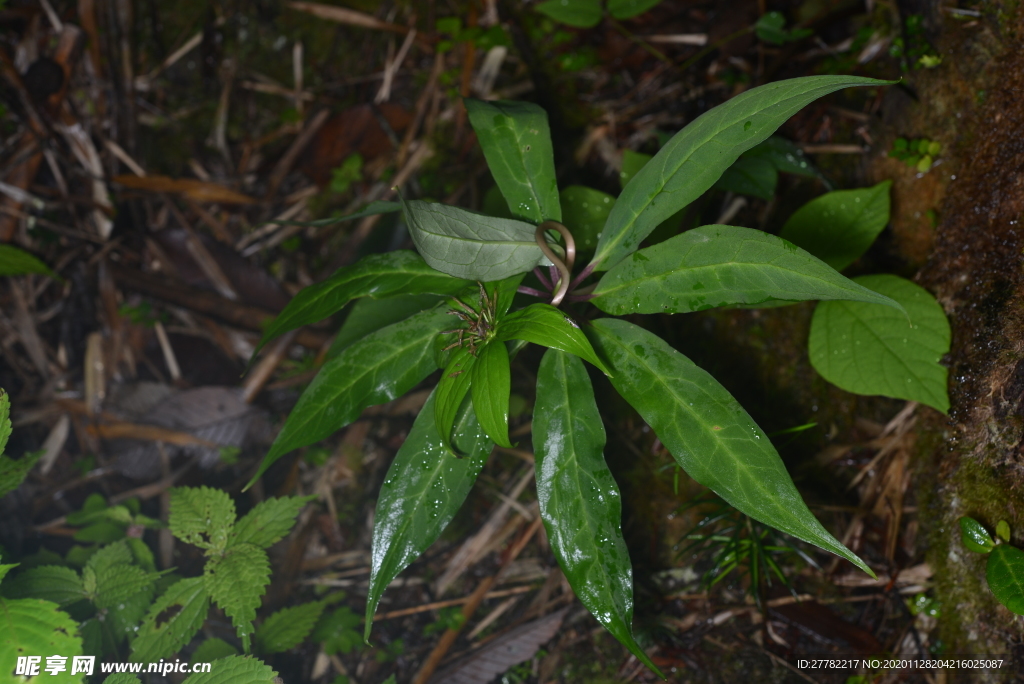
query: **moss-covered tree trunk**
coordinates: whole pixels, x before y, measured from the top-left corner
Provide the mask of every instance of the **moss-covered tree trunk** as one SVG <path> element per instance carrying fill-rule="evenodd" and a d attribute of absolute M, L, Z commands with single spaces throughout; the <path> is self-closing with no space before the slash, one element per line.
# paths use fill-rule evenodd
<path fill-rule="evenodd" d="M 871 172 L 878 177 L 895 177 L 893 226 L 898 250 L 909 263 L 922 266 L 916 280 L 935 294 L 950 317 L 954 341 L 949 359 L 952 409 L 948 420 L 936 415 L 921 423 L 917 469 L 919 517 L 944 614 L 940 633 L 949 653 L 1019 654 L 1024 633 L 1024 617 L 1014 615 L 995 601 L 984 580 L 984 556 L 966 552 L 959 539 L 958 517 L 970 514 L 992 529 L 1000 518 L 1011 522 L 1014 544 L 1024 547 L 1024 22 L 1016 4 L 982 3 L 978 19 L 956 21 L 933 0 L 903 10 L 923 13 L 932 43 L 944 60 L 938 68 L 911 72 L 903 90 L 891 92 L 882 109 L 891 134 L 940 140 L 949 152 L 942 164 L 923 177 L 894 168 L 896 161 L 875 158 Z M 993 674 L 951 672 L 949 681 L 1001 681 Z M 1022 673 L 1003 670 L 1004 677 L 1012 681 Z"/>

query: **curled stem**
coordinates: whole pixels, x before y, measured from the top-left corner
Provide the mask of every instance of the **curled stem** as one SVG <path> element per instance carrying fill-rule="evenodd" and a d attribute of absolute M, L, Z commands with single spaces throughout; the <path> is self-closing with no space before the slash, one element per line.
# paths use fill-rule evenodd
<path fill-rule="evenodd" d="M 576 252 L 575 242 L 569 230 L 561 223 L 551 220 L 547 220 L 538 225 L 535 234 L 535 239 L 542 252 L 555 266 L 559 273 L 558 287 L 554 294 L 551 302 L 552 306 L 558 306 L 564 298 L 570 288 L 571 270 L 575 260 Z M 554 230 L 561 234 L 565 242 L 566 261 L 562 260 L 548 245 L 544 233 L 548 230 Z"/>

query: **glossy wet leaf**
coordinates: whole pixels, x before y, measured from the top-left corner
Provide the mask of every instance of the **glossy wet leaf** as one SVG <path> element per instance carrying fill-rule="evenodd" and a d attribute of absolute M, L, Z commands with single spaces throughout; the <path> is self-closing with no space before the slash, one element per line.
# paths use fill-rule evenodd
<path fill-rule="evenodd" d="M 810 360 L 815 369 L 828 381 L 847 391 L 867 395 L 880 395 L 919 402 L 931 406 L 944 413 L 948 411 L 947 369 L 938 362 L 950 349 L 950 327 L 942 308 L 930 293 L 914 283 L 893 275 L 873 275 L 856 278 L 855 282 L 893 299 L 904 307 L 906 314 L 888 307 L 862 302 L 823 302 L 816 308 L 812 321 L 808 345 Z"/>
<path fill-rule="evenodd" d="M 338 356 L 325 364 L 301 396 L 249 486 L 276 460 L 290 451 L 323 439 L 355 420 L 366 407 L 395 399 L 410 390 L 436 368 L 432 351 L 432 343 L 437 334 L 451 323 L 451 317 L 440 307 L 414 315 L 403 321 L 383 328 L 354 343 Z"/>
<path fill-rule="evenodd" d="M 812 165 L 801 148 L 791 141 L 779 136 L 772 136 L 744 153 L 740 158 L 760 158 L 770 161 L 777 171 L 807 177 L 816 177 L 825 180 L 820 171 Z"/>
<path fill-rule="evenodd" d="M 440 304 L 444 299 L 438 295 L 424 294 L 398 295 L 384 299 L 362 298 L 353 304 L 326 355 L 327 360 L 334 358 L 350 345 L 369 334 L 389 325 L 399 322 L 416 313 L 430 309 Z"/>
<path fill-rule="evenodd" d="M 429 266 L 419 255 L 406 249 L 366 257 L 351 266 L 341 268 L 325 281 L 305 288 L 298 293 L 268 327 L 256 349 L 253 356 L 269 341 L 286 332 L 324 319 L 338 312 L 352 300 L 361 297 L 384 298 L 396 295 L 432 294 L 439 295 L 452 295 L 464 290 L 471 282 L 452 277 Z"/>
<path fill-rule="evenodd" d="M 534 6 L 537 11 L 559 22 L 578 28 L 590 28 L 597 25 L 602 17 L 601 0 L 546 0 Z"/>
<path fill-rule="evenodd" d="M 837 270 L 842 270 L 866 252 L 889 221 L 891 181 L 885 181 L 872 187 L 853 190 L 834 191 L 813 199 L 799 209 L 788 219 L 779 235 L 803 248 Z"/>
<path fill-rule="evenodd" d="M 961 539 L 964 545 L 970 550 L 979 553 L 988 553 L 994 548 L 995 544 L 986 529 L 976 520 L 967 516 L 959 518 L 959 524 L 961 531 Z"/>
<path fill-rule="evenodd" d="M 487 436 L 498 445 L 511 448 L 508 433 L 510 386 L 510 362 L 505 342 L 494 340 L 478 351 L 478 357 L 471 370 L 471 397 L 478 421 Z"/>
<path fill-rule="evenodd" d="M 738 510 L 779 530 L 845 558 L 867 572 L 872 572 L 861 560 L 827 532 L 807 508 L 770 440 L 732 396 L 710 375 L 655 335 L 625 321 L 613 319 L 599 319 L 587 331 L 598 353 L 610 363 L 612 385 L 652 428 L 680 466 L 696 481 L 709 488 Z"/>
<path fill-rule="evenodd" d="M 1019 615 L 1024 615 L 1024 554 L 1021 550 L 1007 544 L 999 544 L 992 551 L 988 559 L 986 569 L 986 577 L 991 590 L 999 602 L 1011 611 Z"/>
<path fill-rule="evenodd" d="M 451 206 L 420 201 L 403 201 L 406 219 L 413 240 L 419 252 L 431 267 L 455 277 L 486 282 L 501 279 L 527 271 L 539 264 L 548 263 L 534 239 L 535 226 L 521 221 L 486 216 Z"/>
<path fill-rule="evenodd" d="M 632 633 L 633 595 L 632 570 L 628 552 L 621 530 L 621 501 L 618 487 L 604 459 L 605 432 L 587 371 L 579 357 L 550 348 L 544 355 L 538 371 L 537 396 L 533 417 L 533 434 L 538 497 L 541 514 L 552 550 L 576 595 L 601 624 L 639 659 L 657 673 L 656 668 L 634 639 Z"/>
<path fill-rule="evenodd" d="M 732 166 L 728 168 L 714 185 L 716 189 L 733 192 L 737 194 L 747 195 L 766 200 L 770 199 L 774 195 L 778 179 L 778 171 L 771 161 L 762 157 L 740 157 Z"/>
<path fill-rule="evenodd" d="M 663 1 L 661 0 L 608 0 L 608 11 L 615 19 L 624 19 L 631 18 L 649 10 Z"/>
<path fill-rule="evenodd" d="M 455 458 L 443 443 L 434 420 L 435 393 L 431 394 L 388 470 L 378 498 L 375 516 L 364 638 L 368 639 L 377 605 L 385 589 L 396 576 L 435 541 L 454 516 L 465 499 L 492 448 L 492 444 L 480 428 L 472 407 L 467 404 L 456 420 L 453 441 L 462 458 Z"/>
<path fill-rule="evenodd" d="M 592 303 L 602 310 L 617 315 L 632 313 L 672 313 L 698 311 L 720 306 L 750 305 L 770 301 L 843 300 L 866 301 L 882 307 L 891 306 L 896 315 L 903 315 L 895 302 L 842 276 L 815 257 L 780 238 L 757 230 L 733 226 L 713 225 L 691 230 L 653 246 L 635 252 L 606 273 L 598 283 Z"/>
<path fill-rule="evenodd" d="M 596 248 L 600 233 L 615 201 L 614 197 L 598 190 L 578 185 L 571 185 L 562 190 L 561 197 L 563 216 L 562 222 L 572 233 L 578 252 L 592 253 Z"/>
<path fill-rule="evenodd" d="M 515 312 L 504 318 L 499 325 L 496 339 L 504 341 L 518 339 L 574 354 L 594 365 L 607 375 L 608 370 L 599 357 L 595 354 L 590 342 L 577 323 L 568 316 L 551 305 L 538 303 Z"/>
<path fill-rule="evenodd" d="M 490 171 L 507 202 L 512 215 L 535 225 L 547 220 L 561 221 L 561 213 L 547 112 L 533 103 L 509 101 L 488 102 L 467 97 L 464 101 L 472 125 L 479 141 Z"/>
<path fill-rule="evenodd" d="M 45 275 L 55 278 L 59 278 L 46 264 L 33 255 L 23 250 L 8 244 L 0 244 L 0 276 L 14 276 L 28 274 L 38 274 Z"/>
<path fill-rule="evenodd" d="M 624 189 L 610 215 L 603 231 L 594 260 L 600 271 L 609 269 L 638 247 L 641 241 L 661 222 L 693 201 L 711 187 L 742 153 L 765 140 L 792 115 L 811 102 L 834 91 L 853 86 L 887 85 L 886 81 L 850 76 L 812 76 L 770 83 L 747 91 L 700 116 L 675 135 L 646 166 L 638 172 Z"/>
<path fill-rule="evenodd" d="M 450 355 L 449 360 L 442 373 L 441 379 L 435 391 L 436 399 L 434 406 L 435 429 L 446 446 L 448 445 L 452 428 L 471 386 L 473 376 L 472 371 L 478 358 L 467 347 L 457 347 Z"/>

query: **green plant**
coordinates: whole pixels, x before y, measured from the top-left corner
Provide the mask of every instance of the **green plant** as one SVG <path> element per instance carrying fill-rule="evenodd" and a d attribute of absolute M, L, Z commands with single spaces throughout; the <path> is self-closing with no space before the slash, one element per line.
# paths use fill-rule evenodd
<path fill-rule="evenodd" d="M 964 516 L 959 519 L 962 543 L 970 550 L 979 553 L 988 554 L 986 565 L 986 579 L 989 587 L 996 599 L 1009 610 L 1019 615 L 1024 615 L 1024 551 L 1010 545 L 1011 533 L 1009 524 L 1004 520 L 999 521 L 996 527 L 996 539 L 993 539 L 983 525 L 973 518 Z"/>
<path fill-rule="evenodd" d="M 59 279 L 57 275 L 39 259 L 28 252 L 7 244 L 0 244 L 0 276 L 12 276 L 28 274 L 40 274 Z"/>
<path fill-rule="evenodd" d="M 761 40 L 779 45 L 800 40 L 813 34 L 812 30 L 804 28 L 785 30 L 786 21 L 784 15 L 776 11 L 771 11 L 761 16 L 755 24 L 755 33 Z"/>
<path fill-rule="evenodd" d="M 201 577 L 184 578 L 157 572 L 152 552 L 139 538 L 142 528 L 156 526 L 155 522 L 139 514 L 133 504 L 108 506 L 101 496 L 90 497 L 81 511 L 68 516 L 71 524 L 83 524 L 102 545 L 77 556 L 84 558 L 81 572 L 60 563 L 60 557 L 49 553 L 40 564 L 30 565 L 0 585 L 0 608 L 13 618 L 0 625 L 0 673 L 12 671 L 17 655 L 52 654 L 54 645 L 40 646 L 39 639 L 48 639 L 49 629 L 61 631 L 61 656 L 118 653 L 127 642 L 132 662 L 152 663 L 171 656 L 191 641 L 205 621 L 212 601 L 232 620 L 244 652 L 266 655 L 291 649 L 306 638 L 318 624 L 325 608 L 344 596 L 338 594 L 277 611 L 254 630 L 253 625 L 270 572 L 266 549 L 289 532 L 297 514 L 310 497 L 290 497 L 265 500 L 237 521 L 233 500 L 221 490 L 204 487 L 171 489 L 169 530 L 180 540 L 202 548 L 207 560 Z M 192 662 L 226 661 L 214 671 L 251 670 L 257 682 L 271 669 L 254 659 L 231 659 L 240 651 L 221 639 L 209 639 L 199 645 L 192 657 Z M 0 579 L 14 566 L 0 566 Z M 188 682 L 205 681 L 202 677 L 191 677 Z M 72 563 L 73 549 L 65 563 Z M 81 681 L 80 675 L 65 681 Z"/>
<path fill-rule="evenodd" d="M 5 448 L 12 429 L 9 417 L 10 403 L 7 393 L 0 387 L 0 498 L 18 488 L 27 476 L 29 472 L 42 455 L 42 451 L 35 452 L 23 455 L 20 459 L 13 459 L 5 454 Z"/>
<path fill-rule="evenodd" d="M 896 139 L 888 156 L 902 161 L 908 166 L 915 169 L 921 173 L 927 173 L 933 165 L 933 160 L 941 150 L 941 144 L 926 138 L 921 138 L 909 141 L 902 137 Z"/>
<path fill-rule="evenodd" d="M 512 219 L 486 216 L 451 206 L 401 198 L 401 204 L 378 203 L 372 211 L 402 211 L 419 254 L 403 251 L 370 256 L 299 293 L 267 330 L 260 345 L 285 332 L 334 314 L 354 299 L 367 298 L 360 332 L 345 347 L 325 365 L 299 399 L 255 477 L 288 452 L 320 441 L 356 419 L 365 407 L 397 398 L 442 367 L 441 377 L 388 471 L 378 499 L 366 617 L 366 636 L 383 589 L 438 537 L 463 502 L 494 443 L 509 445 L 510 359 L 528 342 L 548 348 L 538 369 L 533 431 L 539 503 L 552 548 L 576 594 L 599 621 L 646 665 L 654 666 L 632 637 L 632 574 L 621 531 L 619 491 L 604 460 L 605 434 L 584 360 L 599 370 L 647 422 L 683 469 L 745 515 L 843 557 L 869 573 L 871 569 L 827 532 L 805 506 L 770 440 L 719 382 L 655 335 L 620 318 L 589 320 L 593 306 L 607 314 L 682 313 L 722 306 L 774 305 L 803 300 L 846 300 L 895 313 L 908 333 L 918 324 L 898 301 L 848 279 L 794 243 L 756 230 L 718 225 L 699 227 L 640 250 L 654 229 L 711 188 L 742 154 L 763 142 L 785 121 L 808 102 L 845 87 L 885 85 L 883 81 L 854 77 L 818 76 L 775 83 L 749 90 L 694 120 L 631 177 L 593 236 L 581 229 L 580 242 L 594 245 L 589 264 L 575 275 L 576 235 L 560 223 L 563 217 L 546 114 L 529 103 L 466 101 L 470 119 Z M 516 293 L 548 300 L 514 308 Z M 883 367 L 885 375 L 905 380 L 903 369 Z M 403 316 L 395 316 L 391 297 L 401 297 Z M 521 284 L 532 269 L 537 281 Z"/>

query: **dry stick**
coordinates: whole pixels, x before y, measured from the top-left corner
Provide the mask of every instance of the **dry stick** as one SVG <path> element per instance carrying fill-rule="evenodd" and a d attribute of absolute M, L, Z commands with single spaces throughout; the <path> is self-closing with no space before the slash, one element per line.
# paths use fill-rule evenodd
<path fill-rule="evenodd" d="M 463 608 L 462 613 L 464 618 L 463 625 L 473 615 L 490 589 L 518 556 L 540 527 L 542 519 L 538 516 L 510 548 L 498 571 L 494 574 L 482 580 Z M 425 684 L 434 672 L 457 638 L 461 630 L 461 625 L 456 628 L 447 630 L 426 660 L 413 680 L 412 684 Z"/>
<path fill-rule="evenodd" d="M 299 331 L 292 330 L 280 337 L 272 346 L 269 351 L 248 376 L 243 389 L 242 398 L 245 403 L 252 403 L 261 390 L 270 378 L 277 367 L 281 363 Z"/>
<path fill-rule="evenodd" d="M 238 295 L 228 278 L 214 258 L 203 244 L 188 220 L 172 200 L 165 193 L 162 198 L 186 233 L 186 248 L 191 256 L 220 294 L 228 300 L 238 300 Z"/>
<path fill-rule="evenodd" d="M 467 604 L 472 599 L 473 595 L 469 595 L 461 598 L 438 601 L 410 608 L 392 611 L 375 616 L 375 622 L 422 613 L 454 606 Z M 490 599 L 514 596 L 534 590 L 534 586 L 524 585 L 502 590 L 488 592 L 484 598 Z"/>
<path fill-rule="evenodd" d="M 396 157 L 396 166 L 400 168 L 404 165 L 410 148 L 420 127 L 423 122 L 439 77 L 444 65 L 444 53 L 436 53 L 434 63 L 426 84 L 417 101 L 413 120 L 405 133 Z"/>
<path fill-rule="evenodd" d="M 266 195 L 268 199 L 274 195 L 284 178 L 294 165 L 300 154 L 304 151 L 327 120 L 329 115 L 329 110 L 325 109 L 318 112 L 309 119 L 305 127 L 275 167 L 270 177 Z"/>

